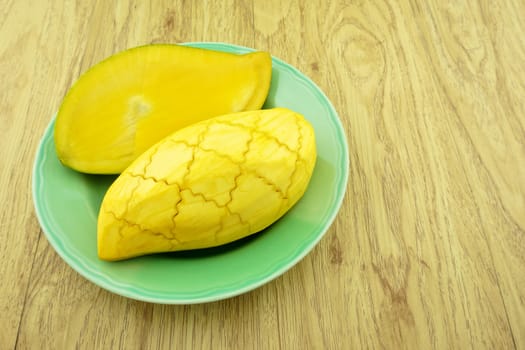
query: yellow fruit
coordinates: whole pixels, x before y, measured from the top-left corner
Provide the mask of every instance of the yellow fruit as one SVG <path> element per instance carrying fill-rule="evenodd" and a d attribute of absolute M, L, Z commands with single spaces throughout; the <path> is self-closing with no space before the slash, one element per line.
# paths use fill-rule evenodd
<path fill-rule="evenodd" d="M 240 55 L 176 45 L 150 45 L 127 50 L 115 55 L 93 67 L 78 80 L 65 97 L 57 116 L 54 136 L 58 156 L 63 164 L 76 170 L 88 173 L 120 173 L 139 155 L 162 138 L 183 127 L 218 115 L 261 108 L 267 96 L 271 78 L 271 56 L 264 51 Z"/>
<path fill-rule="evenodd" d="M 141 155 L 119 176 L 108 190 L 101 205 L 98 221 L 98 253 L 100 258 L 106 260 L 118 260 L 153 253 L 195 249 L 221 245 L 244 237 L 264 229 L 286 213 L 304 194 L 312 174 L 316 159 L 315 135 L 312 126 L 299 114 L 284 108 L 235 113 L 213 118 L 190 126 L 171 134 Z"/>

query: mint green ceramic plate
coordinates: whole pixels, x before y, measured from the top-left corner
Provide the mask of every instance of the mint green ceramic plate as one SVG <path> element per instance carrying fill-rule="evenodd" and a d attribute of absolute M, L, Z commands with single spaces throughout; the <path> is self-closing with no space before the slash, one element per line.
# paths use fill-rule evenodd
<path fill-rule="evenodd" d="M 185 304 L 215 301 L 244 293 L 264 284 L 282 274 L 301 260 L 323 236 L 336 216 L 344 196 L 348 175 L 349 163 L 346 139 L 336 112 L 327 98 L 315 84 L 293 67 L 273 57 L 273 75 L 271 88 L 265 107 L 281 106 L 290 108 L 304 115 L 314 126 L 317 141 L 318 157 L 314 173 L 307 191 L 301 200 L 281 219 L 264 231 L 240 241 L 221 247 L 196 251 L 153 255 L 119 262 L 106 262 L 98 259 L 96 245 L 96 224 L 99 207 L 104 194 L 115 177 L 86 175 L 71 170 L 62 166 L 55 152 L 53 136 L 54 119 L 45 132 L 38 149 L 33 172 L 33 195 L 37 216 L 47 239 L 61 257 L 75 270 L 89 280 L 103 288 L 126 297 L 150 302 L 172 304 Z M 220 43 L 189 43 L 188 45 L 229 52 L 244 53 L 253 50 L 243 47 Z"/>

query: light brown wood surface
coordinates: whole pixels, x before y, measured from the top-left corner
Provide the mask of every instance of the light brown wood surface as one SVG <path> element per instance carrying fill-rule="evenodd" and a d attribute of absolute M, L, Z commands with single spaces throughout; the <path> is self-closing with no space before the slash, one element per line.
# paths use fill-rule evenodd
<path fill-rule="evenodd" d="M 0 0 L 0 205 L 0 349 L 358 349 L 525 349 L 525 2 L 518 0 L 427 0 L 335 0 L 71 1 Z M 186 306 L 153 305 L 116 296 L 85 280 L 60 259 L 42 233 L 34 213 L 31 195 L 31 170 L 38 141 L 71 84 L 85 70 L 102 59 L 125 48 L 154 42 L 221 41 L 267 50 L 310 76 L 331 99 L 346 129 L 351 163 L 347 194 L 338 217 L 318 246 L 299 264 L 279 278 L 245 295 L 209 304 Z"/>

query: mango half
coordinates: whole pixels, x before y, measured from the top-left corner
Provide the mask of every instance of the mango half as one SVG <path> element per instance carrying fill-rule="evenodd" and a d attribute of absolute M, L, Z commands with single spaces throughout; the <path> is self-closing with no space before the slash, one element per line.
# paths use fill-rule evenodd
<path fill-rule="evenodd" d="M 190 126 L 175 132 L 153 146 L 136 159 L 111 185 L 104 198 L 99 212 L 97 237 L 99 257 L 104 260 L 119 260 L 147 254 L 212 247 L 237 240 L 264 229 L 281 217 L 303 196 L 311 177 L 316 160 L 316 149 L 314 129 L 300 114 L 284 108 L 266 110 L 250 111 L 219 116 Z"/>
<path fill-rule="evenodd" d="M 217 115 L 261 108 L 269 91 L 272 65 L 270 55 L 266 52 L 256 52 L 240 55 L 177 45 L 150 45 L 126 50 L 99 63 L 82 75 L 66 95 L 57 115 L 54 133 L 57 156 L 64 165 L 81 172 L 103 174 L 120 173 L 140 154 L 166 136 L 183 127 Z"/>

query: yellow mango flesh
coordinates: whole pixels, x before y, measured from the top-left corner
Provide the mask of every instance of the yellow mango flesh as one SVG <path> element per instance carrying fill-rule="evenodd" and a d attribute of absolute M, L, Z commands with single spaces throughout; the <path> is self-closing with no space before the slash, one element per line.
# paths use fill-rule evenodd
<path fill-rule="evenodd" d="M 108 190 L 101 205 L 98 221 L 98 253 L 100 258 L 106 260 L 119 260 L 147 254 L 212 247 L 231 242 L 262 230 L 284 215 L 303 195 L 309 183 L 316 160 L 315 136 L 312 126 L 299 114 L 284 108 L 235 113 L 212 118 L 177 131 L 153 146 L 140 156 L 119 176 Z"/>
<path fill-rule="evenodd" d="M 98 64 L 81 76 L 65 97 L 57 116 L 54 133 L 57 154 L 63 164 L 80 172 L 105 174 L 120 173 L 135 159 L 148 148 L 169 134 L 186 126 L 218 115 L 261 108 L 267 96 L 271 79 L 271 56 L 265 52 L 257 52 L 241 55 L 176 45 L 149 45 L 121 52 Z"/>

